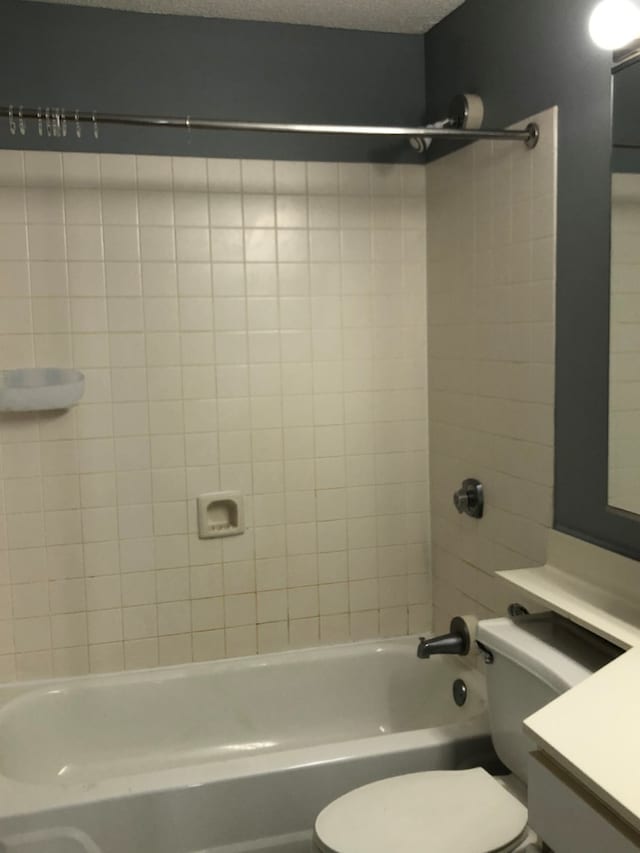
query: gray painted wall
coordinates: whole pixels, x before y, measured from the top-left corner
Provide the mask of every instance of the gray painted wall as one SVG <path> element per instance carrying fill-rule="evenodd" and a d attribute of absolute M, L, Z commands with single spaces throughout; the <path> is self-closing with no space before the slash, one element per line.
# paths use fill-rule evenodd
<path fill-rule="evenodd" d="M 640 558 L 640 524 L 637 517 L 607 508 L 608 360 L 609 330 L 609 274 L 611 102 L 610 56 L 592 45 L 586 28 L 593 0 L 471 0 L 425 37 L 428 90 L 428 119 L 440 115 L 450 90 L 466 90 L 481 93 L 485 99 L 488 125 L 502 126 L 554 105 L 559 105 L 559 171 L 557 329 L 556 460 L 555 526 L 559 529 Z"/>
<path fill-rule="evenodd" d="M 611 171 L 614 173 L 627 173 L 636 174 L 640 173 L 640 149 L 636 148 L 614 148 L 612 158 Z"/>
<path fill-rule="evenodd" d="M 613 134 L 614 146 L 612 161 L 612 171 L 619 173 L 640 173 L 640 122 L 637 105 L 640 92 L 640 61 L 622 68 L 613 77 L 614 100 L 613 119 Z"/>
<path fill-rule="evenodd" d="M 640 118 L 638 114 L 638 101 L 640 93 L 640 60 L 620 69 L 613 75 L 614 100 L 613 123 L 613 138 L 616 145 L 640 147 Z"/>
<path fill-rule="evenodd" d="M 389 124 L 422 123 L 425 109 L 424 51 L 422 37 L 318 28 L 132 13 L 10 0 L 0 0 L 0 104 L 57 106 L 112 112 L 175 114 L 243 120 Z M 263 158 L 421 162 L 406 143 L 377 139 L 290 136 L 109 128 L 101 128 L 99 151 Z M 32 127 L 26 140 L 10 136 L 6 120 L 0 120 L 0 147 L 54 148 L 60 150 L 97 150 L 89 129 L 80 144 L 71 134 L 64 142 L 40 139 Z"/>

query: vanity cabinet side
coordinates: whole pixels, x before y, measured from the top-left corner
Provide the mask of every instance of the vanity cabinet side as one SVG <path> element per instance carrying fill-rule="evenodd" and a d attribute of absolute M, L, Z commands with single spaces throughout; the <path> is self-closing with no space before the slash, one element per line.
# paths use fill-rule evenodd
<path fill-rule="evenodd" d="M 640 849 L 640 834 L 621 820 L 580 783 L 540 751 L 530 754 L 528 792 L 529 824 L 554 853 L 603 853 L 637 853 Z"/>

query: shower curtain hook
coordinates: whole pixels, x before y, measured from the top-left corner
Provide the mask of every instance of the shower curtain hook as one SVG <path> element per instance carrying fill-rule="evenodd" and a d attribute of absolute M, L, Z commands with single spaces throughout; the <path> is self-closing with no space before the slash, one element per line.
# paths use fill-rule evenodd
<path fill-rule="evenodd" d="M 8 109 L 9 130 L 12 136 L 16 134 L 16 123 L 13 114 L 13 107 L 11 104 Z"/>
<path fill-rule="evenodd" d="M 82 135 L 82 131 L 79 116 L 79 112 L 77 108 L 74 115 L 75 123 L 76 136 L 79 140 Z"/>
<path fill-rule="evenodd" d="M 43 135 L 43 130 L 42 111 L 41 107 L 38 107 L 37 112 L 37 119 L 38 133 L 41 138 Z"/>
<path fill-rule="evenodd" d="M 46 106 L 45 111 L 45 119 L 46 135 L 51 138 L 52 135 L 52 131 L 51 112 L 50 108 Z"/>
<path fill-rule="evenodd" d="M 99 136 L 99 131 L 96 113 L 95 110 L 92 114 L 93 131 L 94 139 L 98 140 Z"/>
<path fill-rule="evenodd" d="M 189 115 L 187 115 L 185 119 L 185 126 L 187 130 L 188 136 L 188 144 L 191 144 L 191 129 L 192 131 L 191 124 L 191 120 Z"/>
<path fill-rule="evenodd" d="M 66 137 L 68 132 L 67 123 L 66 113 L 63 107 L 60 112 L 62 136 Z"/>
<path fill-rule="evenodd" d="M 23 107 L 21 104 L 18 111 L 18 123 L 19 131 L 22 136 L 26 135 L 26 126 L 23 115 Z"/>

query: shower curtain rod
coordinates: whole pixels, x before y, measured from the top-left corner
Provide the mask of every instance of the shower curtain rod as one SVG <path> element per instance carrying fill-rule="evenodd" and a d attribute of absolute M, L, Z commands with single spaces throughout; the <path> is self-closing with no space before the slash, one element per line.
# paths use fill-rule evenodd
<path fill-rule="evenodd" d="M 80 125 L 91 124 L 97 139 L 99 125 L 112 125 L 146 127 L 159 127 L 196 130 L 248 131 L 261 132 L 390 137 L 407 138 L 416 150 L 424 150 L 424 139 L 438 139 L 442 138 L 456 140 L 481 139 L 501 141 L 522 141 L 529 148 L 534 148 L 539 138 L 539 128 L 535 123 L 528 124 L 525 128 L 512 130 L 473 129 L 456 126 L 433 126 L 395 127 L 381 126 L 285 123 L 218 120 L 186 116 L 180 117 L 91 112 L 75 110 L 69 113 L 60 108 L 42 108 L 2 106 L 0 112 L 8 117 L 12 135 L 18 130 L 21 135 L 26 135 L 25 119 L 37 119 L 39 135 L 60 137 L 72 132 L 68 125 L 75 126 L 76 135 L 80 137 Z"/>

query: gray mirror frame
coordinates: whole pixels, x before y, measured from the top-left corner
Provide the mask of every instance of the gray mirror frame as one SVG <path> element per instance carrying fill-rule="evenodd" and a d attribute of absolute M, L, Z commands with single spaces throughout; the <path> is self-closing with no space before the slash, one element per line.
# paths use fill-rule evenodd
<path fill-rule="evenodd" d="M 570 338 L 558 330 L 558 359 L 556 433 L 556 465 L 555 528 L 636 559 L 640 559 L 640 515 L 609 505 L 609 410 L 610 304 L 610 271 L 607 267 L 600 299 L 606 295 L 606 305 L 602 304 L 599 310 L 581 312 L 578 324 L 582 340 L 588 334 L 593 343 L 587 352 L 582 351 L 583 369 L 575 363 L 578 350 L 573 352 Z M 638 52 L 635 46 L 631 51 L 613 55 L 612 67 L 608 151 L 601 154 L 609 172 L 613 148 L 614 73 L 632 62 L 638 62 Z M 600 235 L 597 242 L 600 252 L 606 250 L 607 265 L 611 254 L 611 186 L 609 173 L 605 193 L 599 207 L 608 219 L 605 229 L 606 241 Z M 587 476 L 581 475 L 578 469 L 581 459 L 587 462 Z M 583 385 L 585 380 L 593 382 L 590 390 Z M 570 379 L 577 380 L 577 387 L 570 388 Z M 559 235 L 559 249 L 562 242 Z"/>

